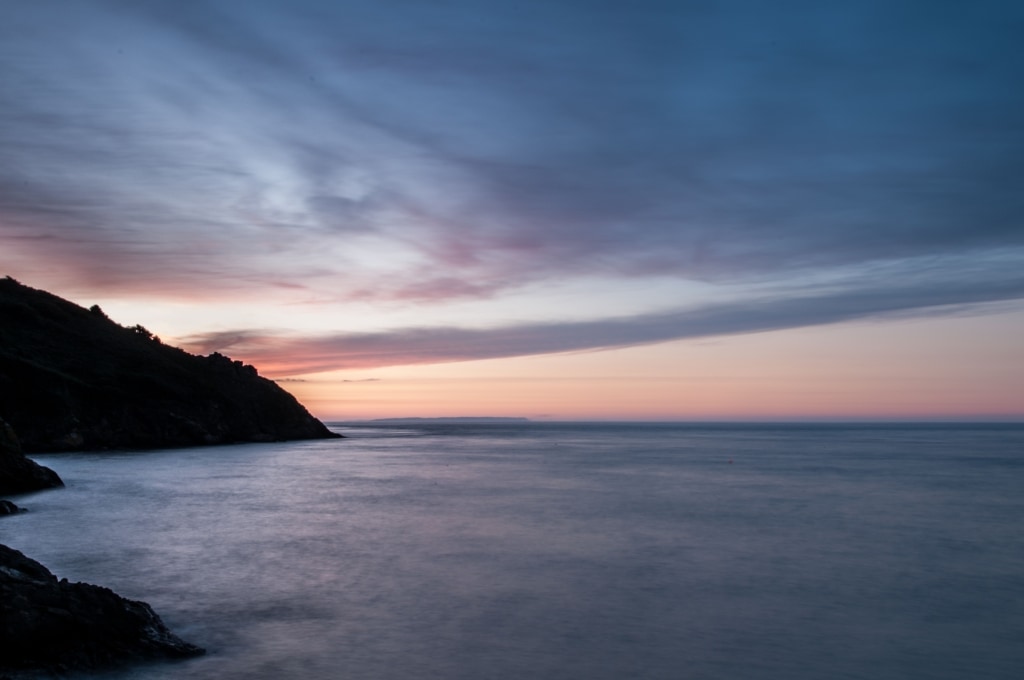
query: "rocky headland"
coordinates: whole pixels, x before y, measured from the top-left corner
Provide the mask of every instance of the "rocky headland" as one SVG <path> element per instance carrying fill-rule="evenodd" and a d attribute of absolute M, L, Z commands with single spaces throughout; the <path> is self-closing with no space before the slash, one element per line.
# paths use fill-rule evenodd
<path fill-rule="evenodd" d="M 109 319 L 97 305 L 87 309 L 44 291 L 32 289 L 8 277 L 0 280 L 0 415 L 15 429 L 26 452 L 152 448 L 337 437 L 279 385 L 259 375 L 255 368 L 219 354 L 199 357 L 164 343 L 142 326 L 124 327 Z"/>

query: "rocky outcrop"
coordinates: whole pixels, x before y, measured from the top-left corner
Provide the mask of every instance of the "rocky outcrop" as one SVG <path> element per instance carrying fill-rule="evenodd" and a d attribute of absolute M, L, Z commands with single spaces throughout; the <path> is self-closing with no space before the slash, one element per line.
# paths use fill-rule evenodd
<path fill-rule="evenodd" d="M 0 415 L 15 428 L 27 452 L 170 447 L 337 437 L 277 384 L 258 375 L 256 369 L 215 353 L 203 358 L 165 344 L 141 326 L 123 327 L 109 319 L 97 305 L 88 310 L 49 293 L 24 286 L 8 277 L 0 280 Z"/>
<path fill-rule="evenodd" d="M 11 501 L 3 499 L 0 499 L 0 516 L 16 514 L 23 511 L 23 509 L 19 507 Z"/>
<path fill-rule="evenodd" d="M 19 441 L 12 428 L 0 418 L 0 494 L 16 494 L 63 486 L 63 482 L 55 472 L 30 460 L 23 455 Z"/>
<path fill-rule="evenodd" d="M 0 546 L 0 674 L 14 674 L 40 670 L 55 673 L 103 669 L 134 661 L 190 657 L 202 654 L 204 650 L 182 640 L 170 632 L 148 604 L 123 598 L 108 589 L 93 585 L 59 580 L 39 563 L 6 546 Z"/>
<path fill-rule="evenodd" d="M 59 451 L 116 448 L 150 448 L 337 437 L 277 384 L 258 375 L 256 369 L 218 354 L 200 357 L 166 345 L 141 326 L 127 328 L 114 323 L 97 307 L 88 310 L 45 292 L 28 288 L 7 277 L 0 282 L 0 494 L 22 493 L 64 485 L 56 473 L 25 458 L 24 451 Z M 146 603 L 128 600 L 103 587 L 59 580 L 43 566 L 6 546 L 0 544 L 0 679 L 103 669 L 135 661 L 191 657 L 204 651 L 174 636 Z M 21 511 L 9 501 L 1 501 L 0 515 Z"/>

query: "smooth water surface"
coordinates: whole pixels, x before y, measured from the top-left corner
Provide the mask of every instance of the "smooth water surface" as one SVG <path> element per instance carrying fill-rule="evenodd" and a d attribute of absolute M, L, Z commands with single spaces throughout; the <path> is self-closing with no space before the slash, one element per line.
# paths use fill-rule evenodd
<path fill-rule="evenodd" d="M 210 650 L 207 656 L 185 662 L 138 667 L 108 676 L 122 678 L 496 679 L 549 678 L 612 679 L 1007 679 L 1024 677 L 1024 428 L 1017 426 L 741 426 L 565 424 L 443 425 L 339 426 L 349 439 L 137 453 L 70 454 L 35 457 L 61 474 L 69 488 L 17 498 L 30 512 L 0 521 L 0 541 L 25 552 L 62 577 L 105 585 L 127 597 L 148 601 L 177 634 Z"/>

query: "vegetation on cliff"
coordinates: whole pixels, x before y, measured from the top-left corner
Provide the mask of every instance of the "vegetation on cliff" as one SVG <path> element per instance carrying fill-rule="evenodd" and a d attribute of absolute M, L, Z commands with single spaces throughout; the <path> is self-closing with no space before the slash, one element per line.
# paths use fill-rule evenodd
<path fill-rule="evenodd" d="M 97 305 L 87 309 L 44 291 L 29 288 L 8 277 L 0 280 L 0 416 L 12 425 L 27 452 L 131 448 L 150 448 L 337 437 L 277 384 L 258 375 L 256 369 L 215 353 L 203 358 L 165 344 L 142 326 L 124 327 L 109 319 Z"/>

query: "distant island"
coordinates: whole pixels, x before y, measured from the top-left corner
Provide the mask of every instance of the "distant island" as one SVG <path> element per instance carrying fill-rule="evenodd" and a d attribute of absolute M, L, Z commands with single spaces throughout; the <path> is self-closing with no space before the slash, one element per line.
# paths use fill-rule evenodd
<path fill-rule="evenodd" d="M 362 422 L 388 424 L 504 424 L 530 422 L 530 418 L 520 417 L 405 417 L 403 418 L 387 418 L 375 419 Z"/>
<path fill-rule="evenodd" d="M 341 437 L 312 416 L 293 396 L 249 366 L 216 353 L 202 358 L 166 344 L 142 326 L 124 327 L 109 319 L 97 305 L 88 310 L 47 292 L 33 289 L 8 277 L 0 280 L 0 494 L 11 495 L 64 486 L 57 473 L 26 458 L 24 453 L 116 449 L 143 449 Z M 47 568 L 6 545 L 0 548 L 0 679 L 103 669 L 134 661 L 190 657 L 205 651 L 175 636 L 145 602 L 128 600 L 103 587 L 56 578 Z M 11 501 L 0 499 L 0 516 L 23 511 Z"/>

